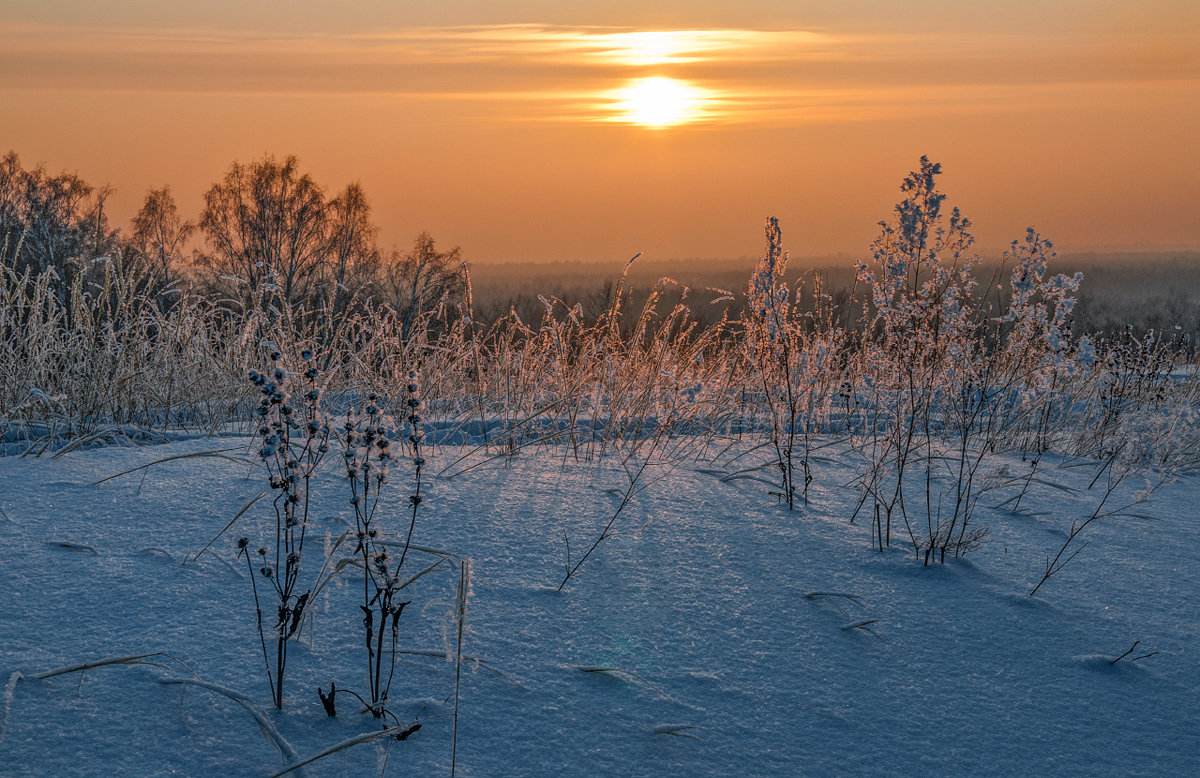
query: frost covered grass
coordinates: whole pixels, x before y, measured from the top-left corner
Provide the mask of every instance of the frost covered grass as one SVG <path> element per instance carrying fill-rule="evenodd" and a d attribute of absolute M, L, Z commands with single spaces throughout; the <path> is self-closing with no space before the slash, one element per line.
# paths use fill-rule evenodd
<path fill-rule="evenodd" d="M 836 306 L 816 274 L 790 276 L 779 222 L 767 221 L 765 255 L 748 282 L 744 316 L 698 317 L 693 308 L 717 304 L 685 288 L 678 303 L 662 305 L 667 278 L 634 310 L 624 274 L 597 318 L 562 300 L 543 297 L 540 322 L 512 313 L 486 329 L 474 321 L 470 293 L 410 316 L 379 305 L 346 309 L 330 338 L 330 316 L 263 293 L 234 302 L 181 293 L 170 307 L 146 298 L 118 259 L 99 263 L 64 290 L 50 277 L 4 271 L 0 286 L 0 426 L 8 458 L 2 459 L 3 574 L 17 597 L 0 633 L 16 660 L 4 700 L 0 755 L 39 774 L 57 762 L 31 760 L 47 723 L 71 721 L 81 744 L 61 745 L 62 765 L 97 747 L 96 774 L 138 763 L 119 742 L 154 721 L 163 743 L 150 756 L 156 771 L 350 774 L 399 764 L 414 772 L 563 774 L 873 774 L 906 772 L 893 752 L 919 744 L 915 761 L 936 773 L 1008 771 L 1103 773 L 1126 773 L 1136 753 L 1173 772 L 1195 767 L 1197 722 L 1195 576 L 1181 567 L 1200 547 L 1188 507 L 1200 462 L 1200 381 L 1181 371 L 1181 345 L 1155 334 L 1095 342 L 1070 328 L 1079 277 L 1052 274 L 1053 246 L 1033 229 L 1013 245 L 995 278 L 977 279 L 969 219 L 943 211 L 937 166 L 923 159 L 857 275 L 851 304 Z M 250 734 L 229 724 L 228 702 L 244 711 Z M 1167 698 L 1180 717 L 1166 721 L 1149 698 Z M 166 453 L 110 446 L 120 441 L 162 444 Z M 75 696 L 48 666 L 79 677 Z M 948 747 L 937 735 L 954 728 L 968 735 Z M 1190 742 L 1163 762 L 1167 742 Z M 1043 748 L 1032 763 L 1016 743 Z M 264 668 L 270 705 L 258 702 Z"/>

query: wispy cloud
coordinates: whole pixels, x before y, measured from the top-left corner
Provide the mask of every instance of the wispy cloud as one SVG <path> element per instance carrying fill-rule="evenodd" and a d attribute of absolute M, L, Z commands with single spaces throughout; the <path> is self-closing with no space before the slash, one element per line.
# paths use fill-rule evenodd
<path fill-rule="evenodd" d="M 502 25 L 493 27 L 427 28 L 374 37 L 374 40 L 402 43 L 417 40 L 430 44 L 442 56 L 459 56 L 503 60 L 547 60 L 569 65 L 598 63 L 612 66 L 641 67 L 690 64 L 725 60 L 750 61 L 770 61 L 837 56 L 838 38 L 827 33 L 801 30 L 770 31 L 742 29 L 648 30 L 528 25 Z"/>
<path fill-rule="evenodd" d="M 1067 39 L 1047 37 L 853 34 L 845 31 L 722 29 L 667 30 L 529 25 L 430 27 L 331 35 L 277 35 L 219 30 L 101 29 L 0 22 L 0 89 L 23 90 L 205 92 L 244 94 L 346 95 L 371 94 L 466 103 L 503 103 L 507 110 L 483 112 L 494 117 L 587 121 L 620 119 L 617 96 L 633 78 L 671 75 L 704 97 L 696 115 L 713 123 L 836 121 L 917 111 L 984 111 L 1034 102 L 1067 86 L 1200 80 L 1200 50 L 1187 40 L 1166 35 L 1153 40 L 1086 37 Z"/>
<path fill-rule="evenodd" d="M 775 61 L 846 56 L 845 44 L 852 39 L 819 32 L 798 30 L 772 31 L 739 29 L 657 30 L 529 25 L 507 25 L 409 28 L 353 34 L 307 35 L 284 34 L 264 36 L 260 33 L 234 31 L 109 28 L 80 28 L 23 23 L 0 23 L 0 31 L 11 53 L 51 52 L 55 53 L 160 55 L 185 53 L 212 54 L 251 50 L 266 56 L 292 53 L 323 57 L 376 56 L 390 61 L 431 64 L 446 63 L 506 62 L 511 63 L 553 62 L 570 65 L 593 64 L 639 67 L 736 59 L 740 61 Z"/>

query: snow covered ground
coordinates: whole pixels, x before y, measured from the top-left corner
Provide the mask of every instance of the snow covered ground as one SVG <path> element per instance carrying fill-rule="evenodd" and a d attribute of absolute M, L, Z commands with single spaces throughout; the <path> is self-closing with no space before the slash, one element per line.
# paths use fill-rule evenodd
<path fill-rule="evenodd" d="M 613 514 L 629 481 L 614 460 L 580 464 L 556 448 L 485 461 L 478 454 L 425 485 L 414 542 L 473 560 L 455 769 L 464 776 L 1197 775 L 1200 771 L 1200 484 L 1193 474 L 1166 485 L 1136 511 L 1154 518 L 1111 518 L 1087 527 L 1082 552 L 1032 598 L 1028 595 L 1073 522 L 1091 514 L 1099 495 L 1087 488 L 1100 464 L 1051 467 L 1038 485 L 1015 512 L 988 507 L 978 519 L 992 529 L 984 547 L 961 560 L 923 567 L 898 535 L 885 554 L 872 549 L 866 517 L 850 523 L 857 499 L 850 452 L 833 445 L 815 465 L 809 505 L 788 513 L 762 480 L 721 478 L 769 455 L 745 445 L 719 457 L 645 472 L 646 483 L 584 566 L 560 593 L 568 542 L 576 560 Z M 336 720 L 325 716 L 316 687 L 363 688 L 362 634 L 351 573 L 320 595 L 289 662 L 285 711 L 271 709 L 246 568 L 233 547 L 238 536 L 267 539 L 269 505 L 261 501 L 197 558 L 243 505 L 267 486 L 244 436 L 72 451 L 58 458 L 0 458 L 0 683 L 0 773 L 7 775 L 266 775 L 379 725 L 341 698 Z M 408 653 L 398 663 L 389 707 L 403 721 L 423 724 L 410 736 L 346 748 L 300 770 L 307 775 L 446 775 L 450 772 L 455 683 L 453 661 Z M 453 655 L 458 567 L 448 564 L 411 586 L 400 629 L 403 648 Z M 319 481 L 303 576 L 316 575 L 323 538 L 340 535 L 350 517 L 345 484 L 331 471 Z M 153 665 L 117 664 L 37 680 L 35 675 L 74 664 L 154 652 Z M 403 530 L 407 473 L 396 463 L 386 513 L 394 532 Z M 102 483 L 96 481 L 166 457 L 218 449 L 241 459 L 182 457 Z M 432 474 L 470 450 L 443 446 L 428 455 Z M 196 678 L 247 696 L 249 708 L 205 686 L 163 682 Z M 288 746 L 282 756 L 253 718 L 254 709 Z"/>

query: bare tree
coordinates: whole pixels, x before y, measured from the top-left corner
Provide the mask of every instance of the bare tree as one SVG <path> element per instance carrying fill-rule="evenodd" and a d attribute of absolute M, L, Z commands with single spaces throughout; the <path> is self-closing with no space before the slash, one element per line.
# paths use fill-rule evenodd
<path fill-rule="evenodd" d="M 328 204 L 328 257 L 324 270 L 325 278 L 322 284 L 322 305 L 333 320 L 341 320 L 345 313 L 374 283 L 380 264 L 380 253 L 376 243 L 377 228 L 371 221 L 370 205 L 360 184 L 352 183 Z"/>
<path fill-rule="evenodd" d="M 394 253 L 386 275 L 391 300 L 402 320 L 402 338 L 407 339 L 415 322 L 422 313 L 436 309 L 443 298 L 457 298 L 462 296 L 466 286 L 460 247 L 444 252 L 437 251 L 434 240 L 428 232 L 423 232 L 415 239 L 412 251 L 402 254 Z"/>
<path fill-rule="evenodd" d="M 115 233 L 109 230 L 103 207 L 109 188 L 95 189 L 76 174 L 64 172 L 56 176 L 48 175 L 42 165 L 29 170 L 22 169 L 17 153 L 10 152 L 0 162 L 0 256 L 4 265 L 19 270 L 29 267 L 38 272 L 53 270 L 58 273 L 64 284 L 78 272 L 82 260 L 88 255 L 92 257 L 105 255 L 115 238 Z"/>
<path fill-rule="evenodd" d="M 206 194 L 200 225 L 210 249 L 201 255 L 201 262 L 214 274 L 214 283 L 232 277 L 246 282 L 252 291 L 268 291 L 268 300 L 277 295 L 289 303 L 299 303 L 317 291 L 328 248 L 327 226 L 328 208 L 322 189 L 306 174 L 299 174 L 297 157 L 289 155 L 280 162 L 270 155 L 251 163 L 234 162 L 221 182 L 212 186 Z"/>
<path fill-rule="evenodd" d="M 160 309 L 164 311 L 169 307 L 169 297 L 164 294 L 176 280 L 176 271 L 190 238 L 196 230 L 196 225 L 181 218 L 169 187 L 148 190 L 143 206 L 132 219 L 130 235 L 126 242 L 126 253 L 144 264 L 149 290 L 157 296 Z"/>
<path fill-rule="evenodd" d="M 25 228 L 23 183 L 24 171 L 15 152 L 10 152 L 0 160 L 0 259 L 4 266 L 14 267 L 19 246 L 23 241 Z"/>

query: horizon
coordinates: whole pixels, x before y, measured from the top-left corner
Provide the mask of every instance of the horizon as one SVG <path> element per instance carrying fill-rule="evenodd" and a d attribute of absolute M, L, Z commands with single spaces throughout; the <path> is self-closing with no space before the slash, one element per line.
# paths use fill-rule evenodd
<path fill-rule="evenodd" d="M 169 185 L 185 218 L 198 219 L 203 194 L 233 163 L 296 154 L 302 168 L 330 193 L 358 180 L 370 199 L 382 246 L 406 247 L 423 230 L 473 263 L 621 262 L 640 251 L 646 261 L 741 260 L 761 253 L 763 219 L 777 216 L 793 257 L 862 256 L 899 197 L 899 184 L 923 154 L 943 165 L 942 189 L 973 223 L 979 255 L 996 254 L 1034 225 L 1064 253 L 1199 250 L 1200 156 L 1200 10 L 1181 0 L 1160 0 L 1131 9 L 1118 2 L 1010 3 L 1001 8 L 947 9 L 930 0 L 900 10 L 863 0 L 830 6 L 762 0 L 733 10 L 718 3 L 664 3 L 650 11 L 629 3 L 564 8 L 532 0 L 499 8 L 468 1 L 407 12 L 373 0 L 336 11 L 311 2 L 296 3 L 285 20 L 265 8 L 224 2 L 167 8 L 141 0 L 123 0 L 98 9 L 74 0 L 51 0 L 35 7 L 5 0 L 0 6 L 0 27 L 7 42 L 0 82 L 9 109 L 0 118 L 0 139 L 26 166 L 75 172 L 92 185 L 116 187 L 105 207 L 115 227 L 126 226 L 149 188 Z"/>

